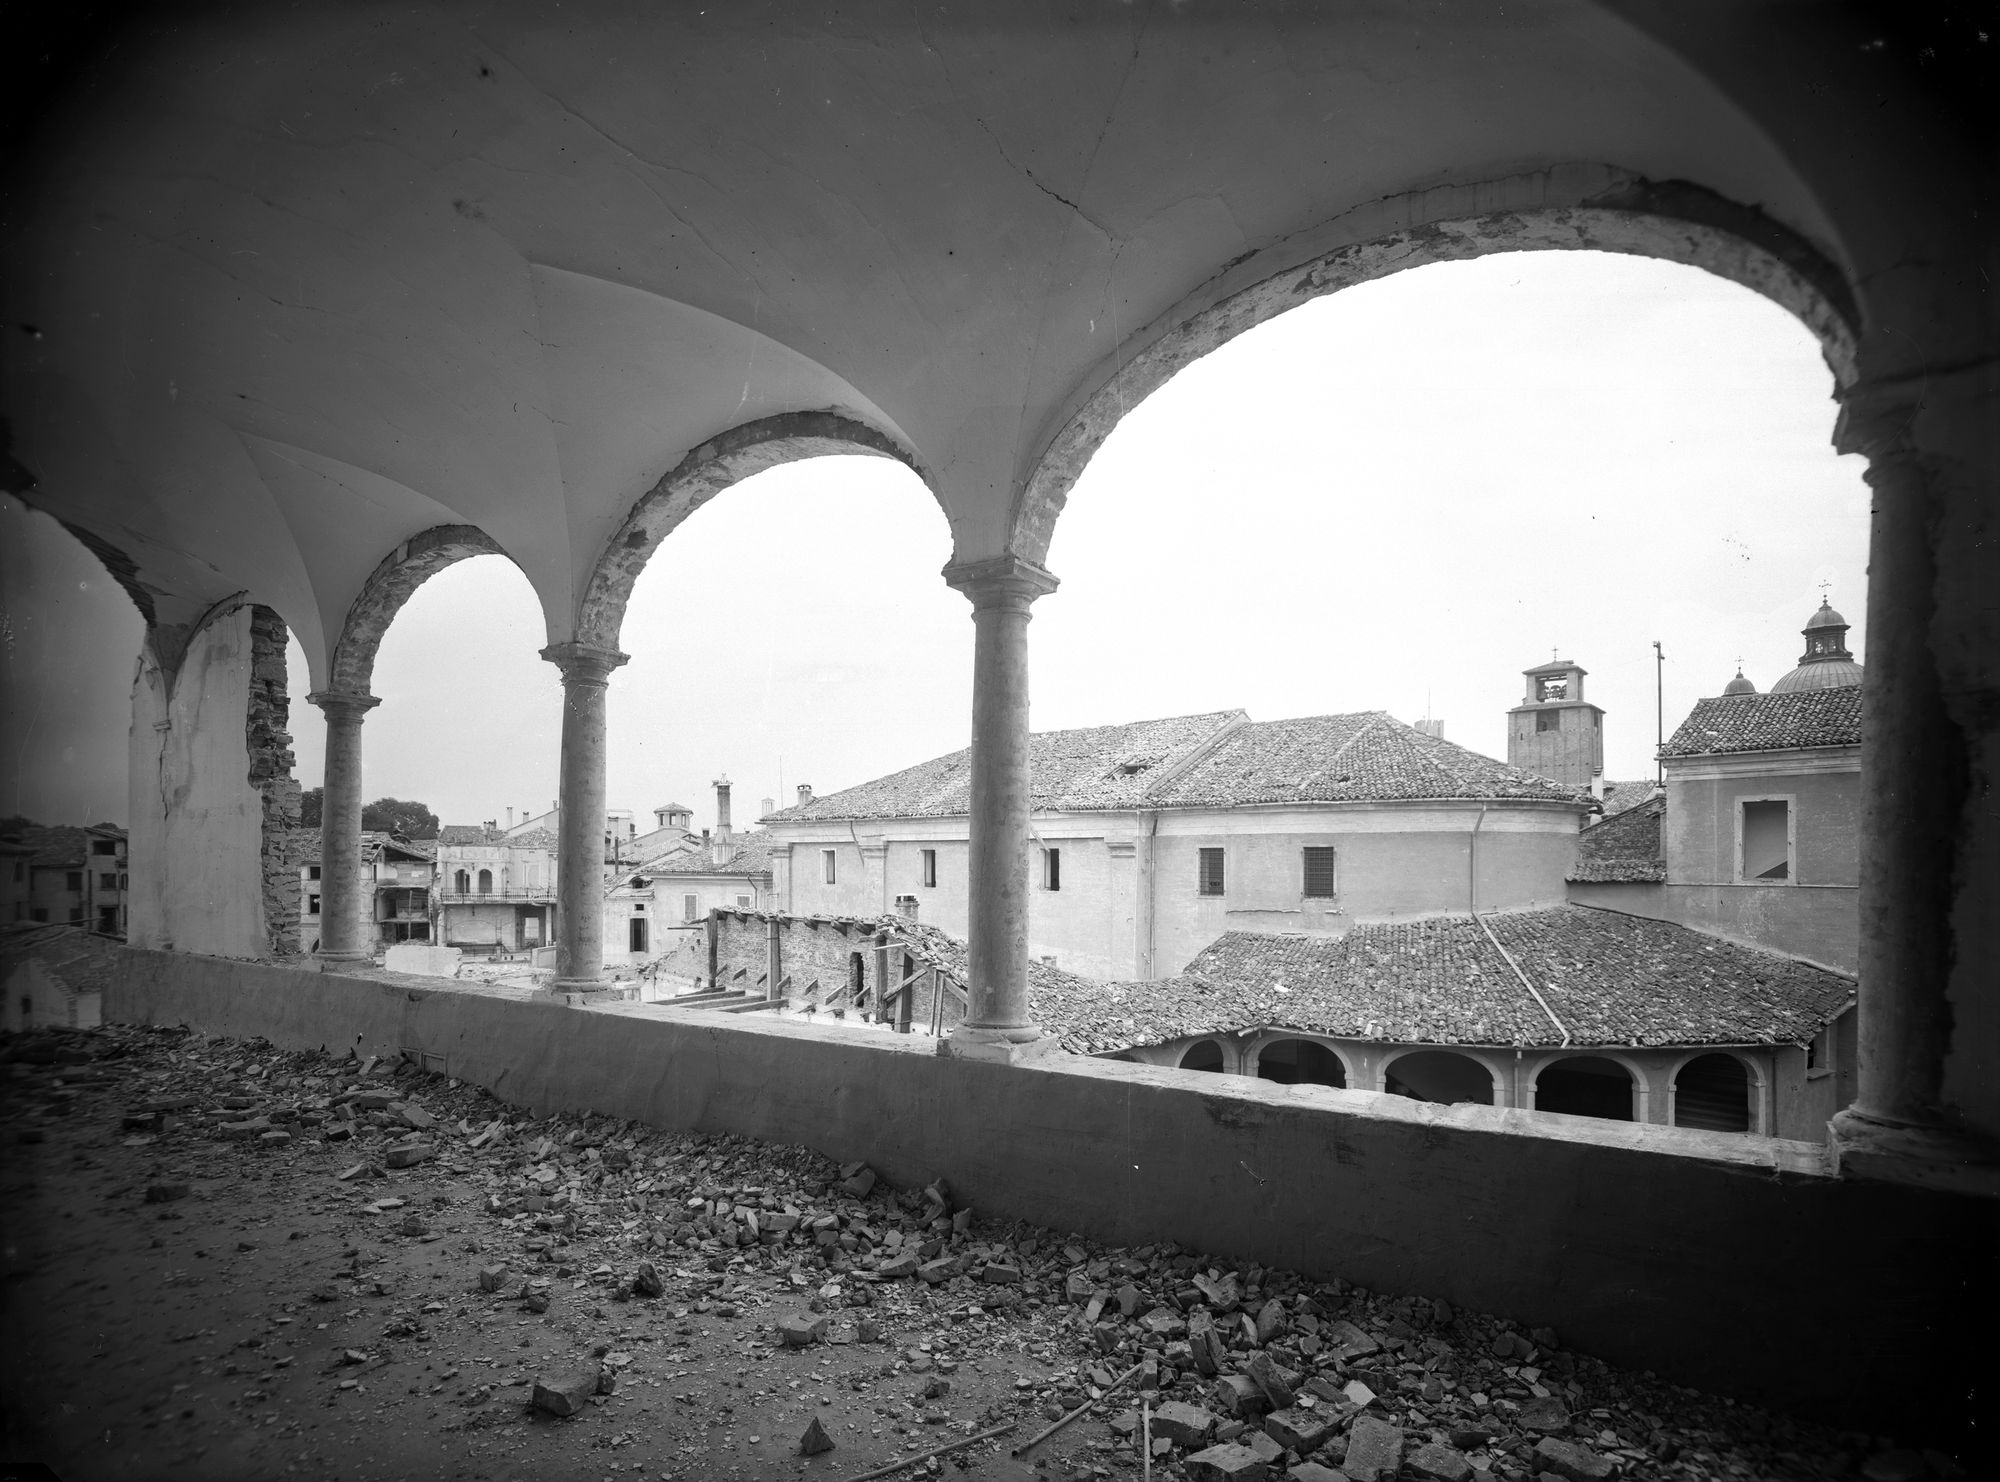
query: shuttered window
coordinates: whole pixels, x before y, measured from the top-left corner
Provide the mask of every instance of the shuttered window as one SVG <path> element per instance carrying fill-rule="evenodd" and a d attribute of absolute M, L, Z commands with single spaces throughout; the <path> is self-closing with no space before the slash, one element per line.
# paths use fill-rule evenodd
<path fill-rule="evenodd" d="M 1045 848 L 1043 852 L 1043 888 L 1052 891 L 1059 891 L 1061 887 L 1061 852 L 1059 848 Z"/>
<path fill-rule="evenodd" d="M 1308 846 L 1303 849 L 1303 894 L 1306 898 L 1329 899 L 1335 897 L 1335 848 L 1328 846 Z"/>
<path fill-rule="evenodd" d="M 830 885 L 837 883 L 836 852 L 830 849 L 821 850 L 823 870 L 823 882 Z"/>
<path fill-rule="evenodd" d="M 921 851 L 922 886 L 933 889 L 937 883 L 937 853 L 935 849 L 927 848 Z"/>
<path fill-rule="evenodd" d="M 1205 896 L 1222 896 L 1225 892 L 1225 850 L 1219 847 L 1199 848 L 1198 883 L 1198 894 Z"/>

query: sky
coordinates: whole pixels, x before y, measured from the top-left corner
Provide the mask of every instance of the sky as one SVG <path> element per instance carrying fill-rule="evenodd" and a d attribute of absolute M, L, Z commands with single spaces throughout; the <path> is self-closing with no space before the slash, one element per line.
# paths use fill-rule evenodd
<path fill-rule="evenodd" d="M 1061 588 L 1036 603 L 1031 631 L 1032 725 L 1045 730 L 1240 707 L 1257 720 L 1364 710 L 1442 718 L 1447 739 L 1504 758 L 1506 713 L 1525 690 L 1521 671 L 1558 653 L 1586 668 L 1585 697 L 1605 709 L 1607 777 L 1653 774 L 1655 639 L 1663 645 L 1666 730 L 1743 667 L 1761 690 L 1795 665 L 1823 590 L 1854 625 L 1849 644 L 1863 661 L 1868 496 L 1859 459 L 1832 452 L 1833 383 L 1810 333 L 1767 299 L 1689 267 L 1595 253 L 1531 253 L 1422 267 L 1300 306 L 1200 360 L 1126 415 L 1076 484 L 1048 555 Z M 771 470 L 724 492 L 666 541 L 636 586 L 609 695 L 609 804 L 638 814 L 678 801 L 712 827 L 714 778 L 732 778 L 738 826 L 806 782 L 823 795 L 966 745 L 969 732 L 972 629 L 969 604 L 938 576 L 951 554 L 944 516 L 912 472 L 881 459 L 822 458 Z M 449 823 L 546 810 L 556 797 L 561 692 L 528 582 L 503 556 L 451 567 L 417 591 L 382 641 L 365 735 L 365 795 L 420 799 Z M 138 619 L 95 562 L 45 518 L 0 500 L 0 580 L 4 580 L 0 810 L 62 821 L 124 820 L 124 746 Z M 323 730 L 294 644 L 292 726 L 302 782 L 319 783 Z"/>

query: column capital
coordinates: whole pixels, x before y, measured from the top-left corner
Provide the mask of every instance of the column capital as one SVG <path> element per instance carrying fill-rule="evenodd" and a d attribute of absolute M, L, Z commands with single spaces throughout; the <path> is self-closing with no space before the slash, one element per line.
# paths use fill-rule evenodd
<path fill-rule="evenodd" d="M 573 640 L 547 646 L 540 651 L 540 657 L 559 667 L 564 685 L 574 684 L 606 685 L 612 670 L 628 662 L 630 656 L 617 650 Z"/>
<path fill-rule="evenodd" d="M 361 720 L 366 711 L 382 703 L 379 698 L 366 693 L 333 691 L 315 691 L 307 694 L 308 701 L 322 710 L 329 720 Z"/>
<path fill-rule="evenodd" d="M 947 584 L 967 595 L 976 608 L 1012 601 L 1027 603 L 1056 589 L 1059 583 L 1054 575 L 1034 562 L 1011 554 L 980 561 L 947 564 L 942 573 Z"/>

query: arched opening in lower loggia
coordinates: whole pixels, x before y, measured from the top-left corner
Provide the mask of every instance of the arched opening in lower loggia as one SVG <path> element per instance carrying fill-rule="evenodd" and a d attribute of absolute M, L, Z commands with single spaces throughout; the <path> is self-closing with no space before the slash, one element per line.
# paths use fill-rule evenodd
<path fill-rule="evenodd" d="M 1202 1040 L 1191 1046 L 1182 1054 L 1178 1068 L 1219 1073 L 1225 1070 L 1225 1060 L 1222 1048 L 1215 1040 Z"/>
<path fill-rule="evenodd" d="M 1599 1056 L 1571 1056 L 1544 1067 L 1536 1077 L 1534 1106 L 1535 1110 L 1624 1121 L 1635 1120 L 1636 1084 L 1629 1069 L 1614 1060 Z"/>
<path fill-rule="evenodd" d="M 1681 1066 L 1674 1079 L 1674 1125 L 1691 1129 L 1728 1132 L 1752 1131 L 1751 1078 L 1743 1062 L 1732 1054 L 1712 1053 L 1698 1056 Z"/>
<path fill-rule="evenodd" d="M 1311 1084 L 1344 1088 L 1347 1084 L 1345 1068 L 1338 1054 L 1328 1047 L 1315 1041 L 1300 1039 L 1282 1039 L 1266 1044 L 1258 1052 L 1257 1073 L 1260 1078 L 1284 1084 Z"/>
<path fill-rule="evenodd" d="M 1492 1073 L 1484 1065 L 1470 1057 L 1453 1051 L 1425 1050 L 1398 1056 L 1386 1069 L 1385 1088 L 1390 1094 L 1441 1104 L 1472 1103 L 1494 1105 L 1494 1086 Z"/>

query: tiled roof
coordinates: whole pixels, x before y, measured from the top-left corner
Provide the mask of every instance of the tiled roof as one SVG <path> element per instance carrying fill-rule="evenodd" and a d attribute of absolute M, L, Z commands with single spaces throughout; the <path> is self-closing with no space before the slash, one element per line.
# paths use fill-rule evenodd
<path fill-rule="evenodd" d="M 506 831 L 481 825 L 442 825 L 436 838 L 439 845 L 495 845 L 508 842 Z"/>
<path fill-rule="evenodd" d="M 87 857 L 88 836 L 83 828 L 63 825 L 30 825 L 20 831 L 19 840 L 35 849 L 29 864 L 34 868 L 80 868 Z"/>
<path fill-rule="evenodd" d="M 1170 779 L 1147 795 L 1147 806 L 1193 807 L 1272 803 L 1450 799 L 1575 800 L 1577 791 L 1426 733 L 1381 711 L 1250 723 L 1224 737 L 1180 776 Z"/>
<path fill-rule="evenodd" d="M 1570 801 L 1578 794 L 1551 781 L 1431 736 L 1380 711 L 1250 723 L 1239 710 L 1105 727 L 1037 733 L 1030 740 L 1032 807 L 1042 811 L 1218 807 L 1260 803 L 1443 799 L 1526 799 Z M 969 751 L 963 751 L 770 815 L 765 822 L 962 816 L 969 811 Z"/>
<path fill-rule="evenodd" d="M 635 875 L 737 875 L 768 874 L 770 870 L 770 842 L 760 831 L 733 837 L 734 852 L 722 866 L 713 864 L 709 845 L 698 836 L 687 836 L 674 846 L 656 853 L 625 872 L 623 879 Z"/>
<path fill-rule="evenodd" d="M 1607 781 L 1603 785 L 1602 811 L 1606 819 L 1648 800 L 1658 792 L 1659 786 L 1653 777 L 1631 781 Z"/>
<path fill-rule="evenodd" d="M 1663 796 L 1655 794 L 1621 812 L 1612 813 L 1579 833 L 1577 857 L 1567 879 L 1577 882 L 1602 882 L 1663 881 L 1666 875 L 1660 835 L 1665 807 Z"/>
<path fill-rule="evenodd" d="M 1103 1051 L 1261 1026 L 1388 1043 L 1556 1046 L 1562 1038 L 1476 920 L 1454 917 L 1360 926 L 1340 938 L 1228 932 L 1195 959 L 1182 977 L 1160 983 L 1106 985 L 1090 1003 L 1092 1027 L 1082 1030 Z M 1668 923 L 1574 905 L 1489 915 L 1482 919 L 1542 994 L 1577 1046 L 1803 1043 L 1847 1006 L 1855 987 L 1849 978 Z"/>
<path fill-rule="evenodd" d="M 1861 739 L 1862 688 L 1847 687 L 1702 699 L 1661 750 L 1664 757 L 1678 757 L 1780 749 L 1858 745 Z"/>
<path fill-rule="evenodd" d="M 1101 727 L 1036 733 L 1029 738 L 1032 806 L 1039 810 L 1078 810 L 1140 806 L 1150 777 L 1187 758 L 1200 745 L 1243 714 L 1237 710 Z M 968 748 L 768 816 L 763 822 L 959 816 L 969 813 L 970 753 Z"/>

